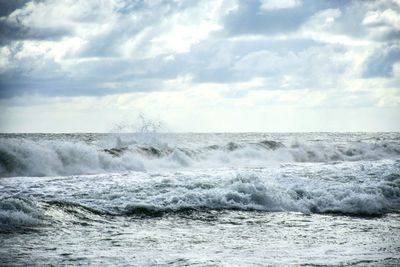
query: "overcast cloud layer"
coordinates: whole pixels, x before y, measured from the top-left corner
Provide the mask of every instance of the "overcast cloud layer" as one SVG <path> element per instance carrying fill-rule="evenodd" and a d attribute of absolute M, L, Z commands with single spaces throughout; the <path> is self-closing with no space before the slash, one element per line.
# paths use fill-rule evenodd
<path fill-rule="evenodd" d="M 0 131 L 13 132 L 47 132 L 107 131 L 116 122 L 133 119 L 140 112 L 165 121 L 171 130 L 184 131 L 399 131 L 400 125 L 400 2 L 395 0 L 369 1 L 256 0 L 148 1 L 109 0 L 97 1 L 59 0 L 55 1 L 0 0 Z"/>

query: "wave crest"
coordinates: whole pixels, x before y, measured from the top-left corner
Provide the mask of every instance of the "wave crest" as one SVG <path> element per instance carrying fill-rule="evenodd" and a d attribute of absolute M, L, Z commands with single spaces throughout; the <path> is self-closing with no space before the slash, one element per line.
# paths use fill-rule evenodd
<path fill-rule="evenodd" d="M 0 232 L 12 230 L 25 227 L 35 226 L 41 224 L 42 220 L 41 221 L 42 214 L 38 208 L 36 207 L 34 203 L 28 200 L 20 198 L 5 198 L 0 200 Z"/>
<path fill-rule="evenodd" d="M 239 143 L 229 142 L 224 145 L 214 145 L 191 148 L 177 146 L 173 147 L 163 144 L 141 144 L 133 142 L 129 145 L 107 148 L 78 142 L 56 141 L 36 141 L 25 139 L 0 139 L 0 176 L 43 176 L 87 174 L 127 171 L 137 171 L 194 167 L 246 167 L 263 166 L 271 162 L 324 162 L 374 160 L 390 158 L 398 158 L 400 154 L 400 143 L 370 143 L 356 142 L 344 144 L 297 142 L 286 146 L 282 143 L 270 140 L 264 140 L 257 143 Z"/>
<path fill-rule="evenodd" d="M 223 210 L 278 211 L 290 211 L 306 213 L 317 213 L 321 214 L 332 213 L 361 216 L 380 215 L 390 212 L 400 212 L 400 177 L 396 174 L 391 174 L 391 181 L 384 180 L 374 184 L 343 183 L 339 184 L 319 184 L 309 185 L 305 183 L 284 183 L 275 179 L 264 179 L 254 174 L 240 174 L 228 180 L 176 184 L 167 180 L 158 184 L 154 184 L 150 187 L 141 189 L 146 198 L 127 204 L 121 213 L 131 215 L 153 215 L 157 216 L 167 213 L 191 210 L 203 211 L 208 210 Z"/>

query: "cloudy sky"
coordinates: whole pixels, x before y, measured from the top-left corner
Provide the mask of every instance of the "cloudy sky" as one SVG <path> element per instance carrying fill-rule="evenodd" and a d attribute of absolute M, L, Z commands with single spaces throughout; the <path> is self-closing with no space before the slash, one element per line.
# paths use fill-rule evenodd
<path fill-rule="evenodd" d="M 400 2 L 395 0 L 367 1 L 261 0 L 177 0 L 173 1 L 103 0 L 99 1 L 75 0 L 0 0 L 0 132 L 107 132 L 117 123 L 134 121 L 139 114 L 164 122 L 170 131 L 387 131 L 400 131 Z"/>

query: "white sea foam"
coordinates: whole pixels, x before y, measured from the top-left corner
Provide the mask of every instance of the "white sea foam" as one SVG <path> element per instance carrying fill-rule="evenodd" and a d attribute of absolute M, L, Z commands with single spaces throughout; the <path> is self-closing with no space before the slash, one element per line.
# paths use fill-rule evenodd
<path fill-rule="evenodd" d="M 31 202 L 23 199 L 15 198 L 7 198 L 3 199 L 0 199 L 0 231 L 5 231 L 14 229 L 22 227 L 33 226 L 37 225 L 41 223 L 41 213 L 37 207 Z"/>
<path fill-rule="evenodd" d="M 77 143 L 60 141 L 43 141 L 39 142 L 27 140 L 8 139 L 10 140 L 1 140 L 0 145 L 0 163 L 2 176 L 12 176 L 16 175 L 29 176 L 44 176 L 97 173 L 106 172 L 112 172 L 128 170 L 143 170 L 140 160 L 136 160 L 136 156 L 131 153 L 127 153 L 120 157 L 114 157 L 96 147 L 81 143 Z"/>
<path fill-rule="evenodd" d="M 3 254 L 0 261 L 7 265 L 44 265 L 48 264 L 91 265 L 129 265 L 132 261 L 144 265 L 210 265 L 222 263 L 245 265 L 250 263 L 284 265 L 297 264 L 332 265 L 351 264 L 394 265 L 398 262 L 398 236 L 400 209 L 400 172 L 399 133 L 370 134 L 360 133 L 339 134 L 334 133 L 280 134 L 248 133 L 238 134 L 171 134 L 165 138 L 156 133 L 107 135 L 99 134 L 0 134 L 0 186 L 0 229 Z M 278 255 L 288 260 L 276 261 Z M 366 261 L 359 261 L 361 254 Z M 132 247 L 137 248 L 132 255 Z M 241 256 L 232 258 L 235 253 Z"/>
<path fill-rule="evenodd" d="M 400 175 L 390 182 L 369 182 L 362 184 L 357 182 L 351 183 L 343 183 L 315 182 L 305 179 L 291 180 L 277 179 L 258 174 L 238 174 L 231 178 L 227 177 L 206 179 L 197 182 L 190 179 L 177 181 L 166 180 L 141 188 L 143 198 L 139 199 L 132 198 L 126 206 L 126 212 L 130 213 L 141 212 L 166 212 L 190 209 L 229 209 L 271 211 L 294 211 L 306 213 L 339 213 L 361 215 L 373 215 L 386 213 L 400 208 Z"/>
<path fill-rule="evenodd" d="M 400 183 L 399 166 L 394 166 L 391 160 L 366 165 L 362 171 L 356 161 L 332 165 L 307 163 L 256 169 L 215 169 L 154 173 L 132 172 L 120 174 L 110 174 L 57 178 L 4 178 L 3 183 L 14 192 L 23 192 L 24 195 L 35 196 L 37 201 L 56 201 L 57 205 L 69 203 L 102 213 L 119 215 L 154 214 L 173 213 L 185 210 L 220 210 L 228 209 L 270 211 L 292 211 L 306 213 L 336 213 L 354 215 L 378 215 L 390 212 L 400 212 Z M 30 216 L 30 212 L 22 211 Z M 20 210 L 16 208 L 13 212 Z"/>
<path fill-rule="evenodd" d="M 102 147 L 103 143 L 97 145 L 78 142 L 55 140 L 50 140 L 6 139 L 0 139 L 0 176 L 44 176 L 101 173 L 125 171 L 131 170 L 138 171 L 185 168 L 234 167 L 251 167 L 264 166 L 273 162 L 324 162 L 347 161 L 374 160 L 389 158 L 398 158 L 400 154 L 400 144 L 393 142 L 370 143 L 360 142 L 349 142 L 344 144 L 328 143 L 295 142 L 285 145 L 272 141 L 263 141 L 252 143 L 228 143 L 210 146 L 182 147 L 178 145 L 169 146 L 165 143 L 158 142 L 146 143 L 140 143 L 133 140 L 128 141 L 121 141 L 117 135 L 118 144 L 113 147 Z"/>

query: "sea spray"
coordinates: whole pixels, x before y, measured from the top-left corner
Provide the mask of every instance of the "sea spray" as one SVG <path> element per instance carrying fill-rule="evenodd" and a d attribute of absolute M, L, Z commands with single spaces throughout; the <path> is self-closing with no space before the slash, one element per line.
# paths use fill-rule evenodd
<path fill-rule="evenodd" d="M 227 143 L 203 146 L 197 145 L 190 147 L 186 145 L 170 144 L 159 140 L 167 140 L 159 133 L 155 142 L 153 138 L 144 140 L 142 133 L 133 133 L 127 135 L 125 140 L 123 133 L 117 136 L 123 140 L 119 144 L 110 146 L 109 142 L 103 142 L 104 136 L 97 142 L 92 143 L 64 140 L 61 135 L 59 140 L 37 140 L 14 138 L 0 138 L 0 176 L 43 176 L 106 173 L 124 171 L 137 171 L 187 168 L 242 167 L 265 167 L 272 163 L 309 162 L 323 162 L 327 163 L 353 161 L 369 161 L 398 158 L 400 154 L 400 146 L 399 142 L 385 141 L 371 143 L 367 142 L 351 142 L 343 144 L 324 142 L 310 142 L 298 143 L 294 146 L 289 143 L 285 144 L 272 140 L 261 140 L 257 142 L 241 143 L 231 141 Z M 111 136 L 114 141 L 115 136 Z"/>
<path fill-rule="evenodd" d="M 134 122 L 121 121 L 114 124 L 108 135 L 107 135 L 100 141 L 102 146 L 105 146 L 109 148 L 118 148 L 125 147 L 136 144 L 147 145 L 151 144 L 164 145 L 165 143 L 162 138 L 161 132 L 166 131 L 167 127 L 161 120 L 151 119 L 147 116 L 141 113 L 138 116 Z"/>

